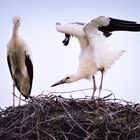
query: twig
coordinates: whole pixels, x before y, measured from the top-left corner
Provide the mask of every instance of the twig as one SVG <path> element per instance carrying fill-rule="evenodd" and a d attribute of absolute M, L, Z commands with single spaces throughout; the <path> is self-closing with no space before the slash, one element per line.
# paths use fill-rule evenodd
<path fill-rule="evenodd" d="M 81 125 L 80 126 L 78 122 L 76 122 L 68 111 L 63 105 L 62 101 L 60 101 L 60 103 L 63 108 L 71 119 L 76 125 L 77 123 L 77 126 L 81 129 L 88 135 L 89 134 Z"/>

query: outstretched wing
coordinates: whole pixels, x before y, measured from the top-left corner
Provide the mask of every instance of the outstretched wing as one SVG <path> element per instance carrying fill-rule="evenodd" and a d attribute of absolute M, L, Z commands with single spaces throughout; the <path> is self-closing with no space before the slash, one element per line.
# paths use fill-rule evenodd
<path fill-rule="evenodd" d="M 109 17 L 110 22 L 109 23 L 107 26 L 102 26 L 97 28 L 101 31 L 102 31 L 105 36 L 108 37 L 112 34 L 113 31 L 131 31 L 135 32 L 140 31 L 140 24 L 136 23 L 138 22 L 132 21 L 123 20 L 112 18 Z"/>
<path fill-rule="evenodd" d="M 63 46 L 67 46 L 69 43 L 70 37 L 73 36 L 77 37 L 77 38 L 84 35 L 83 29 L 82 29 L 85 23 L 76 22 L 72 22 L 72 23 L 63 24 L 59 23 L 56 23 L 56 27 L 57 31 L 65 34 L 65 39 L 61 42 L 65 45 Z"/>

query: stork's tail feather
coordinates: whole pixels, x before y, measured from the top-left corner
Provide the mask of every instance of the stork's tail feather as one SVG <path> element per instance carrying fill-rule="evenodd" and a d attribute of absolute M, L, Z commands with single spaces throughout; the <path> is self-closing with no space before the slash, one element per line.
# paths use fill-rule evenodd
<path fill-rule="evenodd" d="M 106 58 L 106 63 L 107 61 L 106 65 L 108 68 L 116 62 L 116 60 L 117 60 L 122 56 L 125 51 L 123 50 L 116 50 L 118 51 L 113 51 L 109 53 L 109 54 Z"/>

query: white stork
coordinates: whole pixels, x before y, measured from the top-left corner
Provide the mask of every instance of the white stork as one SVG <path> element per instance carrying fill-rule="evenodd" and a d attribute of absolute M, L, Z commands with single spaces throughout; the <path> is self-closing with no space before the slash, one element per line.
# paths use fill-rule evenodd
<path fill-rule="evenodd" d="M 90 22 L 86 24 L 84 23 L 75 22 L 66 24 L 56 23 L 56 30 L 62 33 L 65 33 L 65 39 L 62 41 L 65 46 L 69 44 L 70 36 L 73 36 L 77 38 L 80 44 L 81 50 L 79 58 L 80 62 L 79 67 L 76 73 L 71 75 L 66 76 L 61 80 L 52 85 L 52 87 L 60 84 L 69 83 L 85 78 L 86 79 L 93 78 L 93 97 L 96 90 L 97 89 L 95 81 L 95 77 L 94 77 L 97 71 L 101 71 L 101 82 L 99 88 L 99 97 L 102 87 L 103 79 L 103 75 L 106 70 L 118 59 L 122 55 L 124 51 L 122 50 L 116 50 L 112 47 L 108 46 L 105 41 L 107 37 L 111 35 L 113 31 L 140 31 L 140 24 L 134 21 L 129 21 L 116 19 L 108 17 L 102 16 L 96 18 Z"/>
<path fill-rule="evenodd" d="M 7 46 L 7 60 L 9 68 L 13 81 L 13 107 L 14 105 L 15 88 L 16 86 L 20 93 L 20 99 L 21 97 L 21 93 L 27 100 L 30 95 L 31 90 L 32 86 L 33 74 L 33 66 L 31 58 L 31 54 L 29 48 L 24 40 L 19 36 L 20 18 L 18 17 L 13 17 L 13 31 L 12 36 Z M 19 103 L 20 105 L 20 101 L 19 99 Z"/>

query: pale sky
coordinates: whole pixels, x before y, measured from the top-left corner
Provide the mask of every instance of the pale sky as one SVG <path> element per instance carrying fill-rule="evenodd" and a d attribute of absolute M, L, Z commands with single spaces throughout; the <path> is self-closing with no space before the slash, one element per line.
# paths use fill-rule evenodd
<path fill-rule="evenodd" d="M 77 39 L 71 38 L 69 46 L 65 46 L 61 43 L 64 38 L 64 34 L 57 32 L 55 26 L 55 22 L 60 22 L 65 23 L 78 21 L 79 22 L 84 22 L 86 23 L 98 16 L 106 16 L 110 17 L 136 21 L 140 22 L 140 0 L 116 0 L 118 1 L 109 0 L 105 1 L 101 0 L 71 0 L 67 1 L 63 0 L 14 0 L 4 0 L 0 2 L 0 78 L 0 86 L 1 84 L 0 93 L 0 107 L 7 107 L 12 105 L 12 79 L 8 68 L 7 59 L 7 44 L 11 36 L 13 27 L 12 18 L 14 16 L 19 16 L 21 19 L 20 34 L 24 39 L 32 51 L 34 68 L 34 74 L 33 85 L 31 95 L 35 96 L 41 94 L 44 90 L 63 92 L 65 91 L 78 90 L 85 88 L 92 88 L 92 81 L 82 80 L 74 83 L 61 85 L 57 87 L 51 88 L 50 86 L 55 82 L 63 78 L 67 74 L 73 73 L 77 70 L 79 61 L 78 57 L 80 49 Z M 109 69 L 105 75 L 104 79 L 103 88 L 112 90 L 115 94 L 116 98 L 124 99 L 129 101 L 140 102 L 139 94 L 140 88 L 140 45 L 140 33 L 124 32 L 118 32 L 114 33 L 110 40 L 112 46 L 122 50 L 126 51 L 122 57 Z M 73 96 L 78 97 L 83 96 L 79 93 L 75 92 Z M 97 74 L 97 82 L 99 86 L 100 74 Z M 16 95 L 19 96 L 19 93 L 16 89 Z M 71 94 L 67 94 L 66 96 L 70 97 Z M 88 95 L 92 94 L 91 90 Z M 65 97 L 66 94 L 61 95 Z"/>

